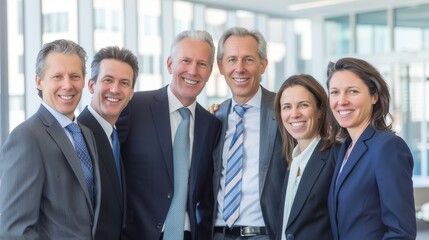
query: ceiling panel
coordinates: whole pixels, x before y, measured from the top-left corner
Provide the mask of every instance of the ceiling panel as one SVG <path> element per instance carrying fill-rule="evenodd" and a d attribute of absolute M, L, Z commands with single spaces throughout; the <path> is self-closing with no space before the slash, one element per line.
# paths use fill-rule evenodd
<path fill-rule="evenodd" d="M 190 0 L 190 2 L 203 3 L 210 7 L 219 8 L 236 9 L 253 11 L 283 17 L 303 17 L 339 15 L 343 14 L 356 13 L 389 8 L 422 4 L 423 3 L 429 3 L 429 0 L 319 0 L 315 1 L 305 0 Z"/>

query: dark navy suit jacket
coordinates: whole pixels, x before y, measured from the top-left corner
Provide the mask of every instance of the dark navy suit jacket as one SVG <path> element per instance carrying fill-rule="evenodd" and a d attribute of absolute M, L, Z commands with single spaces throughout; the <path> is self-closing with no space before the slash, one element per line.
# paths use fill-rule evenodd
<path fill-rule="evenodd" d="M 329 189 L 336 162 L 341 145 L 338 143 L 323 151 L 320 150 L 323 144 L 323 139 L 317 145 L 306 166 L 296 193 L 294 201 L 291 210 L 290 216 L 286 227 L 286 231 L 282 233 L 284 205 L 287 185 L 288 185 L 289 171 L 286 174 L 283 186 L 282 199 L 280 207 L 280 219 L 278 229 L 278 235 L 276 239 L 280 240 L 282 235 L 286 234 L 286 239 L 291 240 L 332 240 L 332 233 L 327 206 Z"/>
<path fill-rule="evenodd" d="M 95 139 L 97 148 L 100 168 L 101 188 L 101 200 L 100 213 L 95 235 L 95 240 L 120 240 L 123 227 L 125 222 L 125 193 L 126 189 L 124 184 L 125 180 L 122 163 L 121 166 L 122 178 L 120 183 L 118 176 L 115 161 L 109 139 L 110 136 L 106 136 L 105 132 L 100 124 L 86 107 L 78 117 L 79 122 L 91 129 Z M 121 183 L 124 186 L 120 186 Z"/>
<path fill-rule="evenodd" d="M 356 240 L 405 239 L 416 239 L 416 224 L 412 177 L 413 163 L 413 158 L 407 144 L 399 137 L 390 131 L 378 131 L 368 126 L 358 139 L 337 181 L 337 178 L 341 164 L 351 140 L 350 137 L 343 143 L 332 180 L 330 190 L 328 204 L 334 239 Z"/>
<path fill-rule="evenodd" d="M 126 177 L 128 206 L 125 238 L 137 240 L 146 239 L 159 239 L 174 194 L 173 155 L 169 107 L 168 103 L 167 86 L 154 91 L 136 92 L 128 105 L 122 113 L 117 123 L 118 132 L 121 143 L 121 151 L 124 163 Z M 210 238 L 210 229 L 212 218 L 214 200 L 212 186 L 213 166 L 212 153 L 216 143 L 220 126 L 220 122 L 204 108 L 197 103 L 195 114 L 194 134 L 191 165 L 189 174 L 187 211 L 189 215 L 193 240 Z"/>

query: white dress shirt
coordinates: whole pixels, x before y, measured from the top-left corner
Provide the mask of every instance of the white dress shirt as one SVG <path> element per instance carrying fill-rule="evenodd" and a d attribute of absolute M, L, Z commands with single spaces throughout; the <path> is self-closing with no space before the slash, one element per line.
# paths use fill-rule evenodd
<path fill-rule="evenodd" d="M 261 87 L 259 89 L 255 96 L 246 103 L 246 105 L 251 107 L 246 110 L 243 118 L 244 130 L 243 136 L 244 152 L 242 174 L 242 188 L 240 206 L 240 215 L 234 226 L 265 226 L 260 205 L 259 184 L 259 158 L 260 136 L 260 116 L 262 93 Z M 217 216 L 215 222 L 215 226 L 226 226 L 226 223 L 223 218 L 223 212 L 225 188 L 225 173 L 227 165 L 228 153 L 230 143 L 235 131 L 236 125 L 236 113 L 232 110 L 237 103 L 232 99 L 231 108 L 228 117 L 228 127 L 225 135 L 222 159 L 222 174 L 220 180 L 220 187 L 217 199 L 218 203 Z"/>
<path fill-rule="evenodd" d="M 298 145 L 294 148 L 292 155 L 293 160 L 292 160 L 290 168 L 285 199 L 284 206 L 284 210 L 281 237 L 282 235 L 282 240 L 286 240 L 285 232 L 286 228 L 289 218 L 291 210 L 298 187 L 306 166 L 308 162 L 316 147 L 320 140 L 320 135 L 311 141 L 309 145 L 305 148 L 303 152 L 300 152 Z M 300 174 L 298 177 L 298 169 Z"/>

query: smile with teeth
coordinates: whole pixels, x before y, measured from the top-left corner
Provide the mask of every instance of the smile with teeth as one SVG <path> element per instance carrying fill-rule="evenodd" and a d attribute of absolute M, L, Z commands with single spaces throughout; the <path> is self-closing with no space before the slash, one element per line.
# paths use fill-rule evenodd
<path fill-rule="evenodd" d="M 306 123 L 304 122 L 292 122 L 294 123 L 290 123 L 290 124 L 292 127 L 297 128 L 302 126 Z"/>
<path fill-rule="evenodd" d="M 247 78 L 233 78 L 234 81 L 239 82 L 243 82 L 247 80 Z"/>
<path fill-rule="evenodd" d="M 120 100 L 118 98 L 106 97 L 106 100 L 110 102 L 117 102 Z"/>
<path fill-rule="evenodd" d="M 338 115 L 343 115 L 341 116 L 347 115 L 353 112 L 350 110 L 341 110 L 337 112 L 340 114 Z"/>
<path fill-rule="evenodd" d="M 185 82 L 192 85 L 196 85 L 198 82 L 198 81 L 185 78 L 183 78 Z"/>
<path fill-rule="evenodd" d="M 72 99 L 74 95 L 60 95 L 58 96 L 64 100 L 68 100 Z"/>

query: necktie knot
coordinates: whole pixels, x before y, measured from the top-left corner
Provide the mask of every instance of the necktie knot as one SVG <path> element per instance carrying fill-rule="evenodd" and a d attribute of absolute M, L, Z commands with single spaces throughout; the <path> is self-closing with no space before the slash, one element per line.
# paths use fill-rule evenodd
<path fill-rule="evenodd" d="M 179 108 L 178 110 L 183 120 L 188 119 L 190 118 L 190 114 L 191 114 L 189 109 L 185 107 L 181 107 L 183 108 Z"/>
<path fill-rule="evenodd" d="M 112 143 L 114 141 L 118 141 L 118 136 L 117 131 L 113 126 L 111 135 Z"/>
<path fill-rule="evenodd" d="M 238 105 L 238 104 L 234 106 L 234 110 L 240 118 L 243 118 L 244 114 L 248 108 L 244 105 Z"/>
<path fill-rule="evenodd" d="M 77 124 L 73 122 L 71 123 L 70 124 L 66 126 L 66 129 L 73 134 L 74 133 L 80 133 L 81 131 L 78 125 L 79 124 Z"/>

